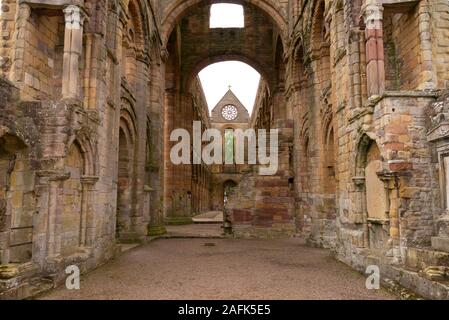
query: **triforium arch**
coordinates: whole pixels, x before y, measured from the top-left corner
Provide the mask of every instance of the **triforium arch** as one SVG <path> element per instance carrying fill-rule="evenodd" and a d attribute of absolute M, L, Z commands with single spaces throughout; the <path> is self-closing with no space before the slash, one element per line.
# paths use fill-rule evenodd
<path fill-rule="evenodd" d="M 439 49 L 449 47 L 445 20 L 449 7 L 447 0 L 419 1 L 381 0 L 157 0 L 10 0 L 1 2 L 0 37 L 0 132 L 5 141 L 0 141 L 0 278 L 15 286 L 5 289 L 10 297 L 34 292 L 35 279 L 62 279 L 65 267 L 76 261 L 84 271 L 99 266 L 119 252 L 115 240 L 138 241 L 163 231 L 163 210 L 170 223 L 189 223 L 193 214 L 210 209 L 223 210 L 223 192 L 216 192 L 211 206 L 209 196 L 216 183 L 221 189 L 228 178 L 237 181 L 235 197 L 228 204 L 235 235 L 267 236 L 289 236 L 298 231 L 314 245 L 334 248 L 339 259 L 362 271 L 373 261 L 381 261 L 383 273 L 420 291 L 421 295 L 435 297 L 447 289 L 433 279 L 446 281 L 449 249 L 449 214 L 446 202 L 437 198 L 448 197 L 449 161 L 448 109 L 449 53 Z M 262 75 L 253 114 L 246 125 L 256 129 L 280 129 L 279 171 L 268 178 L 256 175 L 257 170 L 227 171 L 217 168 L 221 179 L 214 179 L 215 168 L 202 164 L 170 167 L 168 133 L 179 127 L 190 131 L 194 120 L 203 121 L 202 130 L 213 127 L 197 74 L 205 65 L 230 59 L 248 63 Z M 245 10 L 245 28 L 209 28 L 210 5 L 219 3 L 241 4 Z M 121 208 L 130 214 L 123 219 L 124 231 L 116 235 L 117 191 L 131 204 Z M 122 104 L 124 96 L 129 102 L 128 114 L 123 115 Z M 15 223 L 21 214 L 27 224 Z"/>

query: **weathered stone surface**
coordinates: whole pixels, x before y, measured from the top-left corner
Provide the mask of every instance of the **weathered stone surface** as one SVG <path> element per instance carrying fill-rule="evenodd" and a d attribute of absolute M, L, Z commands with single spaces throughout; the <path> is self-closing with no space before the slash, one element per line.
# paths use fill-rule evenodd
<path fill-rule="evenodd" d="M 0 297 L 21 298 L 37 292 L 30 279 L 52 278 L 56 284 L 64 279 L 64 267 L 75 262 L 85 272 L 107 261 L 119 251 L 116 242 L 140 242 L 165 232 L 164 223 L 191 223 L 193 214 L 226 209 L 226 222 L 236 237 L 284 237 L 299 233 L 311 245 L 333 249 L 339 259 L 361 271 L 369 264 L 381 264 L 386 273 L 395 281 L 429 298 L 448 299 L 447 288 L 439 282 L 448 265 L 449 213 L 449 22 L 447 1 L 287 1 L 263 0 L 239 1 L 244 8 L 245 28 L 209 28 L 210 1 L 184 0 L 147 1 L 137 0 L 105 1 L 2 1 L 0 31 L 0 265 L 4 266 L 5 281 L 1 282 Z M 171 131 L 182 128 L 193 134 L 192 121 L 202 121 L 201 133 L 206 129 L 279 129 L 278 170 L 272 177 L 259 175 L 260 164 L 175 165 L 170 161 Z M 252 65 L 262 76 L 253 112 L 250 116 L 230 91 L 210 115 L 197 72 L 211 63 L 235 59 Z M 224 107 L 234 105 L 239 112 L 235 119 L 219 117 Z"/>

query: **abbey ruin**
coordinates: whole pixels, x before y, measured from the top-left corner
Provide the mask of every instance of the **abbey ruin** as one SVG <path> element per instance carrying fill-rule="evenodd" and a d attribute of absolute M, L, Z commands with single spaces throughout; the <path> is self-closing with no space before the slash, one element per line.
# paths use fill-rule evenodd
<path fill-rule="evenodd" d="M 41 287 L 55 286 L 65 280 L 65 267 L 76 264 L 83 273 L 103 265 L 119 254 L 121 243 L 144 243 L 148 238 L 165 234 L 167 225 L 190 224 L 194 216 L 211 210 L 226 211 L 232 230 L 230 237 L 273 239 L 300 235 L 311 246 L 330 249 L 340 261 L 363 273 L 368 265 L 379 265 L 383 276 L 429 299 L 449 299 L 449 96 L 449 1 L 443 0 L 87 0 L 1 0 L 0 21 L 0 298 L 26 298 L 38 293 Z M 258 175 L 259 164 L 177 165 L 170 162 L 171 132 L 179 127 L 191 132 L 193 121 L 201 121 L 203 129 L 279 129 L 278 171 L 272 176 Z M 232 60 L 244 62 L 258 71 L 262 77 L 252 115 L 248 113 L 231 90 L 209 115 L 209 109 L 197 74 L 210 64 Z M 244 6 L 244 28 L 211 28 L 209 24 L 211 4 L 228 2 Z"/>

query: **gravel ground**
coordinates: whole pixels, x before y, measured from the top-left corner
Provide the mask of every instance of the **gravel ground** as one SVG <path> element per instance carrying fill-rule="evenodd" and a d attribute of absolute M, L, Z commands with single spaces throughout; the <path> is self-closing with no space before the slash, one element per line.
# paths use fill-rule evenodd
<path fill-rule="evenodd" d="M 82 277 L 81 289 L 77 291 L 69 291 L 62 286 L 39 298 L 44 299 L 167 299 L 171 300 L 188 299 L 245 299 L 252 300 L 295 299 L 396 299 L 384 290 L 366 290 L 364 277 L 347 266 L 333 259 L 328 251 L 307 247 L 300 239 L 267 240 L 193 239 L 167 239 L 155 241 L 147 245 L 130 250 L 112 262 Z"/>

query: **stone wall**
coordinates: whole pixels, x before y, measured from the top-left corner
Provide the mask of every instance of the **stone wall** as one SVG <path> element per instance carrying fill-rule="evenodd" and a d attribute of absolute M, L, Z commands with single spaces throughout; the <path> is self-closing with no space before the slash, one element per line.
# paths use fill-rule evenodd
<path fill-rule="evenodd" d="M 249 125 L 255 129 L 281 128 L 280 168 L 273 177 L 245 171 L 228 203 L 236 236 L 288 236 L 299 232 L 312 245 L 332 248 L 339 259 L 362 271 L 368 264 L 380 264 L 385 275 L 429 297 L 443 298 L 448 249 L 447 194 L 447 100 L 449 48 L 447 1 L 315 0 L 292 1 L 254 0 L 243 1 L 246 25 L 243 29 L 209 29 L 210 2 L 195 0 L 142 1 L 138 0 L 66 0 L 54 3 L 45 0 L 3 1 L 0 19 L 1 32 L 0 87 L 0 294 L 2 298 L 29 296 L 47 285 L 43 278 L 54 279 L 50 286 L 62 280 L 65 265 L 78 264 L 84 273 L 113 257 L 117 250 L 116 242 L 145 241 L 147 235 L 164 234 L 164 222 L 189 223 L 193 213 L 210 209 L 221 189 L 213 191 L 214 173 L 222 174 L 218 181 L 230 178 L 223 168 L 170 164 L 170 134 L 175 127 L 191 131 L 193 120 L 203 121 L 202 130 L 212 126 L 197 74 L 204 67 L 217 61 L 238 60 L 251 64 L 263 77 Z"/>

